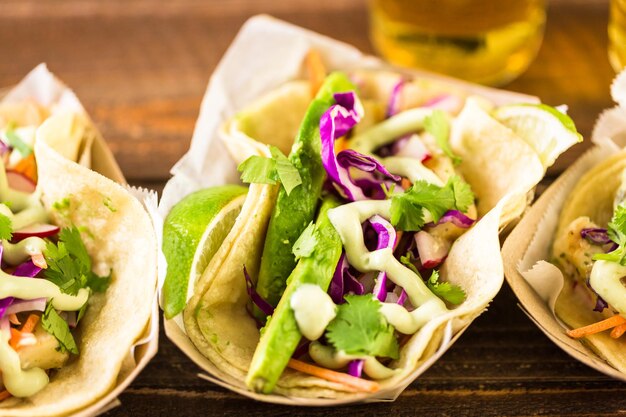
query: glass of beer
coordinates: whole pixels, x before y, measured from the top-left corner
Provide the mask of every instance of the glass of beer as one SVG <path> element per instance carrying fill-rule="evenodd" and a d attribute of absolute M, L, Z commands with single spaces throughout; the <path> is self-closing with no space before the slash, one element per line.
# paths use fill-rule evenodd
<path fill-rule="evenodd" d="M 371 38 L 374 46 L 383 57 L 396 65 L 425 69 L 488 85 L 500 85 L 512 80 L 524 71 L 536 55 L 542 41 L 546 16 L 544 0 L 369 0 Z M 616 0 L 621 4 L 626 0 Z"/>
<path fill-rule="evenodd" d="M 610 17 L 608 29 L 609 41 L 609 59 L 612 66 L 616 72 L 619 72 L 626 67 L 626 0 L 612 0 L 610 7 Z"/>

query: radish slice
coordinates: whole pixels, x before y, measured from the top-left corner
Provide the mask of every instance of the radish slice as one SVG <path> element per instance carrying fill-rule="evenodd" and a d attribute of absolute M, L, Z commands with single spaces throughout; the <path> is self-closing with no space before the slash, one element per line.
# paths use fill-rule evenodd
<path fill-rule="evenodd" d="M 36 298 L 36 299 L 20 301 L 15 301 L 12 305 L 8 307 L 6 311 L 6 315 L 15 314 L 26 311 L 45 311 L 47 298 Z"/>
<path fill-rule="evenodd" d="M 15 190 L 24 192 L 29 193 L 33 193 L 36 188 L 36 184 L 29 178 L 21 173 L 7 169 L 6 174 L 9 187 Z"/>
<path fill-rule="evenodd" d="M 450 245 L 447 241 L 437 239 L 430 234 L 424 231 L 420 231 L 415 236 L 415 240 L 421 263 L 424 268 L 434 268 L 442 263 L 449 251 Z"/>
<path fill-rule="evenodd" d="M 431 158 L 431 154 L 417 134 L 412 134 L 409 138 L 405 140 L 400 143 L 400 141 L 396 142 L 398 145 L 395 150 L 395 156 L 411 157 L 420 160 L 422 163 Z"/>
<path fill-rule="evenodd" d="M 13 241 L 19 241 L 32 236 L 38 237 L 42 238 L 47 237 L 54 235 L 58 233 L 60 229 L 58 226 L 49 224 L 34 224 L 18 230 L 13 232 Z"/>

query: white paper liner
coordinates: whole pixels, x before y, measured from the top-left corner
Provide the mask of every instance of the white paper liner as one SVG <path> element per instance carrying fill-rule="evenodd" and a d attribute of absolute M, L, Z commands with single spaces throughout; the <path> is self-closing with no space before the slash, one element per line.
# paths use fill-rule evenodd
<path fill-rule="evenodd" d="M 560 270 L 550 262 L 551 250 L 562 207 L 580 178 L 589 170 L 626 146 L 626 72 L 622 72 L 613 82 L 611 92 L 618 106 L 603 112 L 596 123 L 592 136 L 595 146 L 588 151 L 573 165 L 564 172 L 560 178 L 545 191 L 506 240 L 502 252 L 507 280 L 518 298 L 524 311 L 550 339 L 568 354 L 591 367 L 609 376 L 626 381 L 626 375 L 616 370 L 584 344 L 567 336 L 565 332 L 568 328 L 555 314 L 555 302 L 564 284 L 564 277 Z"/>
<path fill-rule="evenodd" d="M 388 69 L 418 77 L 443 80 L 470 93 L 486 97 L 497 105 L 524 102 L 539 103 L 538 98 L 526 95 L 488 88 L 437 75 L 391 67 L 375 57 L 367 56 L 351 46 L 267 16 L 256 16 L 246 22 L 212 75 L 203 100 L 189 151 L 176 164 L 172 169 L 173 178 L 166 184 L 158 209 L 159 218 L 152 220 L 160 225 L 172 206 L 188 194 L 201 188 L 228 183 L 239 183 L 239 177 L 235 164 L 218 137 L 218 128 L 239 110 L 263 94 L 290 80 L 302 78 L 302 61 L 311 48 L 315 48 L 321 55 L 328 68 L 346 70 L 369 68 Z M 179 315 L 174 320 L 165 320 L 164 326 L 167 337 L 202 369 L 211 375 L 199 374 L 200 377 L 254 399 L 292 405 L 326 405 L 367 401 L 392 401 L 419 375 L 431 366 L 468 327 L 454 328 L 454 320 L 447 323 L 443 332 L 443 340 L 437 351 L 392 390 L 368 397 L 363 395 L 345 400 L 305 399 L 260 395 L 242 388 L 241 382 L 224 373 L 198 352 L 186 335 Z M 166 269 L 159 263 L 159 289 L 163 283 Z M 157 228 L 159 247 L 162 247 L 162 229 Z M 149 211 L 156 212 L 153 206 Z"/>
<path fill-rule="evenodd" d="M 2 99 L 2 103 L 17 103 L 25 101 L 33 101 L 49 108 L 52 114 L 59 112 L 75 112 L 87 115 L 82 105 L 72 90 L 59 80 L 48 70 L 46 65 L 42 63 L 33 69 L 19 84 L 7 91 Z M 159 310 L 156 296 L 150 319 L 145 331 L 131 348 L 120 375 L 115 385 L 108 394 L 89 406 L 70 415 L 76 417 L 90 417 L 102 414 L 121 404 L 117 397 L 136 377 L 140 372 L 156 354 L 158 349 L 159 321 Z M 126 182 L 111 152 L 102 138 L 98 134 L 92 144 L 90 165 L 92 169 L 113 180 L 122 184 Z M 129 190 L 149 211 L 149 207 L 155 207 L 157 198 L 156 192 L 143 189 L 141 190 L 129 186 Z"/>

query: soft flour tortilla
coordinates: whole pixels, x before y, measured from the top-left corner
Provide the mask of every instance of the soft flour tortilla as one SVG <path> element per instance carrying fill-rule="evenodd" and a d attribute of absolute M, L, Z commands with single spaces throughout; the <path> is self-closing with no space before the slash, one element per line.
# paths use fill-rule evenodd
<path fill-rule="evenodd" d="M 614 210 L 614 202 L 616 193 L 622 182 L 622 174 L 626 168 L 626 149 L 598 164 L 582 176 L 565 202 L 561 212 L 556 236 L 561 236 L 563 232 L 572 221 L 581 216 L 587 216 L 595 223 L 601 227 L 605 227 L 612 217 Z M 562 291 L 557 299 L 555 306 L 555 313 L 563 322 L 572 328 L 579 328 L 607 318 L 600 313 L 592 310 L 595 299 L 590 290 L 579 283 L 575 285 L 573 278 L 563 273 L 565 282 Z M 581 340 L 613 366 L 620 371 L 626 373 L 626 338 L 612 339 L 609 332 L 601 332 L 590 336 Z"/>
<path fill-rule="evenodd" d="M 123 364 L 132 359 L 131 347 L 141 337 L 149 322 L 156 289 L 156 275 L 157 251 L 155 234 L 148 216 L 141 204 L 121 186 L 97 173 L 66 159 L 47 144 L 46 129 L 64 121 L 53 118 L 44 123 L 35 145 L 39 179 L 37 189 L 55 224 L 66 226 L 70 224 L 85 228 L 83 238 L 97 273 L 106 274 L 112 269 L 112 282 L 104 294 L 94 294 L 89 300 L 89 306 L 80 324 L 76 339 L 80 354 L 52 375 L 50 383 L 36 395 L 25 399 L 12 398 L 0 403 L 0 416 L 53 416 L 69 414 L 89 406 L 108 393 L 116 385 Z M 55 211 L 52 204 L 66 198 L 70 200 L 69 210 Z"/>
<path fill-rule="evenodd" d="M 451 146 L 463 159 L 460 169 L 478 196 L 481 219 L 471 229 L 455 242 L 441 270 L 442 279 L 460 285 L 466 292 L 467 300 L 447 314 L 430 321 L 402 346 L 400 358 L 393 366 L 400 369 L 396 376 L 381 382 L 382 391 L 373 394 L 355 393 L 345 386 L 289 370 L 284 371 L 272 395 L 260 395 L 249 392 L 243 382 L 259 339 L 257 326 L 246 310 L 248 299 L 242 268 L 244 263 L 254 277 L 259 265 L 267 223 L 274 204 L 275 186 L 252 184 L 238 221 L 196 285 L 196 292 L 184 311 L 185 330 L 196 347 L 216 368 L 211 372 L 230 388 L 265 401 L 286 402 L 280 394 L 292 398 L 317 398 L 306 403 L 318 405 L 377 399 L 394 399 L 402 389 L 430 365 L 428 361 L 435 353 L 441 356 L 444 330 L 448 326 L 457 335 L 482 312 L 497 293 L 503 281 L 503 274 L 498 233 L 505 223 L 519 215 L 526 206 L 527 194 L 542 178 L 545 168 L 534 150 L 512 131 L 494 120 L 477 101 L 468 100 L 458 121 L 452 127 Z M 266 155 L 268 151 L 261 138 L 254 135 L 260 132 L 270 133 L 271 143 L 284 151 L 289 149 L 299 127 L 300 119 L 282 116 L 291 107 L 290 98 L 294 97 L 294 107 L 300 108 L 305 88 L 299 96 L 296 84 L 287 84 L 243 110 L 241 114 L 261 125 L 253 127 L 236 117 L 227 122 L 219 133 L 237 164 L 254 154 Z M 360 97 L 366 108 L 384 107 L 387 101 L 380 84 L 391 85 L 399 79 L 399 75 L 383 72 L 363 72 L 355 79 L 363 93 Z M 423 102 L 443 93 L 430 89 L 423 96 Z M 410 88 L 418 89 L 421 82 L 416 82 Z"/>

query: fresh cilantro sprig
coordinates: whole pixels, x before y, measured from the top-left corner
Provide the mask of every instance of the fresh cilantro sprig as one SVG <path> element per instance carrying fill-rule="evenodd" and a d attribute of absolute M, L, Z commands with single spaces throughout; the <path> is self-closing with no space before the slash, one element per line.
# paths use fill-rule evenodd
<path fill-rule="evenodd" d="M 602 253 L 596 254 L 591 258 L 594 260 L 603 260 L 618 263 L 626 267 L 626 203 L 621 203 L 616 208 L 612 219 L 608 224 L 607 231 L 609 238 L 619 246 L 616 249 L 606 254 Z"/>
<path fill-rule="evenodd" d="M 464 290 L 460 286 L 452 284 L 448 282 L 439 282 L 439 274 L 437 270 L 433 270 L 431 276 L 426 282 L 427 287 L 437 296 L 445 301 L 449 302 L 450 304 L 457 305 L 462 303 L 465 299 L 466 295 Z"/>
<path fill-rule="evenodd" d="M 242 182 L 247 183 L 252 183 L 275 184 L 280 181 L 288 196 L 291 191 L 302 183 L 301 177 L 298 171 L 284 154 L 279 149 L 274 146 L 269 146 L 272 158 L 263 157 L 255 155 L 250 157 L 241 163 L 237 168 L 241 175 Z"/>
<path fill-rule="evenodd" d="M 310 257 L 314 250 L 317 244 L 317 237 L 315 233 L 315 225 L 312 221 L 309 224 L 297 239 L 292 248 L 292 252 L 296 258 L 296 260 L 303 258 Z"/>
<path fill-rule="evenodd" d="M 326 337 L 337 351 L 342 351 L 352 355 L 363 355 L 385 357 L 397 359 L 399 354 L 399 348 L 397 340 L 394 334 L 394 328 L 385 319 L 380 312 L 381 303 L 370 295 L 349 295 L 345 297 L 346 303 L 337 306 L 337 315 L 327 327 Z"/>
<path fill-rule="evenodd" d="M 46 308 L 46 309 L 41 318 L 41 322 L 43 329 L 53 336 L 58 340 L 59 344 L 58 350 L 62 352 L 68 351 L 74 354 L 78 354 L 78 348 L 71 333 L 67 322 L 61 318 L 52 305 L 52 302 L 48 302 Z"/>
<path fill-rule="evenodd" d="M 11 240 L 13 228 L 12 227 L 12 219 L 5 215 L 0 213 L 0 239 L 7 240 Z"/>
<path fill-rule="evenodd" d="M 440 187 L 422 180 L 416 181 L 405 193 L 392 196 L 391 213 L 391 223 L 398 228 L 405 231 L 418 231 L 424 226 L 425 222 L 423 209 L 428 210 L 436 223 L 445 212 L 454 209 L 465 212 L 474 200 L 474 195 L 469 185 L 457 176 L 452 176 L 444 186 Z"/>
<path fill-rule="evenodd" d="M 81 288 L 89 288 L 96 292 L 104 292 L 110 283 L 111 275 L 102 277 L 92 272 L 92 264 L 91 259 L 82 240 L 79 229 L 74 227 L 62 229 L 59 235 L 59 240 L 57 244 L 47 241 L 44 253 L 48 267 L 44 272 L 45 278 L 52 282 L 60 288 L 62 292 L 72 295 L 76 295 Z"/>
<path fill-rule="evenodd" d="M 427 287 L 438 297 L 445 301 L 449 302 L 450 304 L 457 305 L 461 303 L 465 300 L 466 295 L 463 289 L 459 286 L 446 282 L 439 282 L 439 274 L 437 270 L 433 270 L 430 277 L 426 282 Z M 401 263 L 413 271 L 421 279 L 421 275 L 413 262 L 415 259 L 410 251 L 408 253 L 400 258 Z"/>
<path fill-rule="evenodd" d="M 449 143 L 449 136 L 450 128 L 448 119 L 445 112 L 441 110 L 434 110 L 431 115 L 427 116 L 424 121 L 424 129 L 434 137 L 438 145 L 448 157 L 450 157 L 456 166 L 462 162 L 461 158 L 453 153 Z"/>

